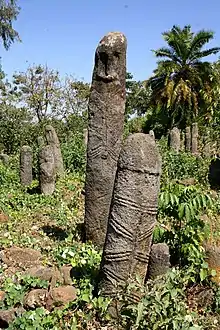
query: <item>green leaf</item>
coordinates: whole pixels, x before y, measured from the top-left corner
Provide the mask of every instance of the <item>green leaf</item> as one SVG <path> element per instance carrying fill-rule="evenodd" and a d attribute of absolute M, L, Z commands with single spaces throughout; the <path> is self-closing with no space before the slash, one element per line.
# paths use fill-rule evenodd
<path fill-rule="evenodd" d="M 138 314 L 137 316 L 135 325 L 138 326 L 142 318 L 144 309 L 144 305 L 143 302 L 139 302 L 137 308 Z"/>
<path fill-rule="evenodd" d="M 204 280 L 207 276 L 207 270 L 203 268 L 201 269 L 200 270 L 200 277 L 201 281 L 205 281 Z"/>

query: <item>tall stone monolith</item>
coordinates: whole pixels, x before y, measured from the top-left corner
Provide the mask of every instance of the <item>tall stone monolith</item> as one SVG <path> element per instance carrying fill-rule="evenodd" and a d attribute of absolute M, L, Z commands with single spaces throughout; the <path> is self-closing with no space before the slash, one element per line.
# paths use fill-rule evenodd
<path fill-rule="evenodd" d="M 120 154 L 111 210 L 109 218 L 107 232 L 102 259 L 100 277 L 100 284 L 99 288 L 103 294 L 114 298 L 115 294 L 120 292 L 120 286 L 126 285 L 131 279 L 135 280 L 137 275 L 141 280 L 144 283 L 147 272 L 152 240 L 152 235 L 156 221 L 159 188 L 161 168 L 161 159 L 152 136 L 141 133 L 136 133 L 128 137 Z"/>
<path fill-rule="evenodd" d="M 174 127 L 170 132 L 170 146 L 174 151 L 178 153 L 180 149 L 180 132 L 178 128 L 176 127 Z"/>
<path fill-rule="evenodd" d="M 125 106 L 125 90 L 126 68 L 126 50 L 127 44 L 125 36 L 118 32 L 113 32 L 106 35 L 100 42 L 96 50 L 95 60 L 89 104 L 88 109 L 88 134 L 87 157 L 85 192 L 85 219 L 86 239 L 91 241 L 97 246 L 102 248 L 104 243 L 107 228 L 107 224 L 110 207 L 114 184 L 117 167 L 117 163 L 122 142 Z"/>
<path fill-rule="evenodd" d="M 191 150 L 192 154 L 196 155 L 197 153 L 198 155 L 198 140 L 199 134 L 198 129 L 198 125 L 197 123 L 193 123 L 192 125 L 192 129 L 191 144 Z"/>
<path fill-rule="evenodd" d="M 45 128 L 47 144 L 50 145 L 53 151 L 54 160 L 55 172 L 56 175 L 62 175 L 64 172 L 63 160 L 60 145 L 59 140 L 55 130 L 51 125 L 47 125 Z"/>
<path fill-rule="evenodd" d="M 42 148 L 39 153 L 39 157 L 40 175 L 40 185 L 41 193 L 47 195 L 52 195 L 55 189 L 55 166 L 53 150 L 51 146 L 49 145 L 48 145 L 43 147 Z"/>
<path fill-rule="evenodd" d="M 32 164 L 33 160 L 32 149 L 30 146 L 25 145 L 21 147 L 20 154 L 20 180 L 22 185 L 25 186 L 29 186 L 32 182 L 33 177 L 32 176 Z"/>
<path fill-rule="evenodd" d="M 191 150 L 191 129 L 189 125 L 187 128 L 186 126 L 185 133 L 185 150 L 186 152 L 190 152 Z"/>

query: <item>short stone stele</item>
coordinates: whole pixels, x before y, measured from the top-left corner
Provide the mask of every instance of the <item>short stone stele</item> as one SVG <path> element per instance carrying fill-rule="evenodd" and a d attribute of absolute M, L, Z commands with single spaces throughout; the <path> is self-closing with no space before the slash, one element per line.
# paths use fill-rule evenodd
<path fill-rule="evenodd" d="M 112 297 L 120 291 L 120 286 L 126 285 L 131 278 L 135 280 L 137 275 L 143 283 L 146 277 L 151 246 L 152 238 L 152 234 L 156 220 L 158 195 L 161 169 L 161 160 L 154 139 L 149 135 L 141 133 L 136 133 L 128 137 L 120 154 L 117 174 L 113 198 L 111 211 L 109 219 L 107 233 L 102 260 L 100 278 L 100 289 L 103 294 Z"/>

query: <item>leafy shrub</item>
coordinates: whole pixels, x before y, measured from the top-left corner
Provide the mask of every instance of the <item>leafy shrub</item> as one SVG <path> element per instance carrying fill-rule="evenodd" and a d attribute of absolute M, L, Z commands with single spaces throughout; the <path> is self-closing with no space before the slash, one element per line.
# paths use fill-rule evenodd
<path fill-rule="evenodd" d="M 0 161 L 0 185 L 1 189 L 3 189 L 18 185 L 19 185 L 19 179 L 17 171 L 9 169 L 11 168 L 6 166 L 4 166 Z"/>
<path fill-rule="evenodd" d="M 3 308 L 9 307 L 13 307 L 17 305 L 22 305 L 22 301 L 24 297 L 25 293 L 27 293 L 30 289 L 35 288 L 47 288 L 49 284 L 48 281 L 42 280 L 38 278 L 33 277 L 29 275 L 25 275 L 15 274 L 17 275 L 13 278 L 15 279 L 7 278 L 5 279 L 3 283 L 1 288 L 6 294 L 5 298 L 1 302 L 0 306 Z"/>
<path fill-rule="evenodd" d="M 204 249 L 202 245 L 205 236 L 209 234 L 209 229 L 205 227 L 204 222 L 199 218 L 202 211 L 212 208 L 213 204 L 211 197 L 207 194 L 202 192 L 200 188 L 193 186 L 186 187 L 179 184 L 174 184 L 170 184 L 162 187 L 162 191 L 159 200 L 159 211 L 160 217 L 165 225 L 165 229 L 159 235 L 157 231 L 157 240 L 160 236 L 160 240 L 167 242 L 170 248 L 172 260 L 173 263 L 178 263 L 182 266 L 191 266 L 192 271 L 195 275 L 200 274 L 200 279 L 203 281 L 208 274 L 207 271 L 208 266 L 204 261 Z"/>
<path fill-rule="evenodd" d="M 209 167 L 211 160 L 206 158 L 197 157 L 189 153 L 183 152 L 179 153 L 175 153 L 174 151 L 167 149 L 167 143 L 166 139 L 162 139 L 159 144 L 162 157 L 162 176 L 161 181 L 166 183 L 172 180 L 178 180 L 188 178 L 195 178 L 199 182 L 203 184 L 208 184 L 208 175 Z"/>
<path fill-rule="evenodd" d="M 49 312 L 43 308 L 37 308 L 36 310 L 32 311 L 27 311 L 21 315 L 22 316 L 16 318 L 14 322 L 9 325 L 8 329 L 11 330 L 19 329 L 30 330 L 47 330 L 51 329 L 56 330 L 60 329 L 59 327 L 55 325 L 57 320 L 56 319 L 53 315 L 53 314 L 49 315 Z"/>
<path fill-rule="evenodd" d="M 122 306 L 120 311 L 121 317 L 119 315 L 120 322 L 124 329 L 131 330 L 143 330 L 147 329 L 152 330 L 158 330 L 156 329 L 165 330 L 169 329 L 172 330 L 189 330 L 204 329 L 198 325 L 197 319 L 197 315 L 190 312 L 187 307 L 185 293 L 190 277 L 191 276 L 177 269 L 172 269 L 167 275 L 156 279 L 155 281 L 148 281 L 144 287 L 139 282 L 131 283 L 128 287 L 121 302 Z M 137 304 L 132 303 L 126 298 L 134 289 L 141 298 L 140 302 Z"/>
<path fill-rule="evenodd" d="M 67 142 L 62 143 L 61 147 L 64 163 L 66 170 L 73 173 L 75 172 L 84 173 L 85 169 L 86 159 L 86 149 L 84 141 L 83 133 L 78 133 L 69 138 Z"/>
<path fill-rule="evenodd" d="M 75 269 L 79 275 L 85 278 L 89 277 L 91 281 L 95 282 L 96 278 L 99 268 L 101 260 L 101 253 L 95 249 L 94 245 L 87 243 L 80 243 L 74 242 L 71 247 L 59 247 L 55 252 L 55 257 L 60 265 L 67 264 L 71 264 Z"/>

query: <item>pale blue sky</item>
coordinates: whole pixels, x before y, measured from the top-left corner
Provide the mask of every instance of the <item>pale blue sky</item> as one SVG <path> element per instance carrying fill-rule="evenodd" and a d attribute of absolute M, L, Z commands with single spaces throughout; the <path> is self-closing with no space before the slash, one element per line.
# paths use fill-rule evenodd
<path fill-rule="evenodd" d="M 10 76 L 14 71 L 24 71 L 29 64 L 46 64 L 50 67 L 59 70 L 62 75 L 73 74 L 78 78 L 83 77 L 88 83 L 91 79 L 95 49 L 100 39 L 107 33 L 111 31 L 120 31 L 124 33 L 128 40 L 127 70 L 133 74 L 135 79 L 140 80 L 148 78 L 155 67 L 156 62 L 151 50 L 161 47 L 163 43 L 161 32 L 169 29 L 175 24 L 183 26 L 190 23 L 195 32 L 203 28 L 216 31 L 215 39 L 209 46 L 220 46 L 220 0 L 110 0 L 20 0 L 21 12 L 15 26 L 22 39 L 22 43 L 13 45 L 8 52 L 1 49 L 3 70 Z"/>

